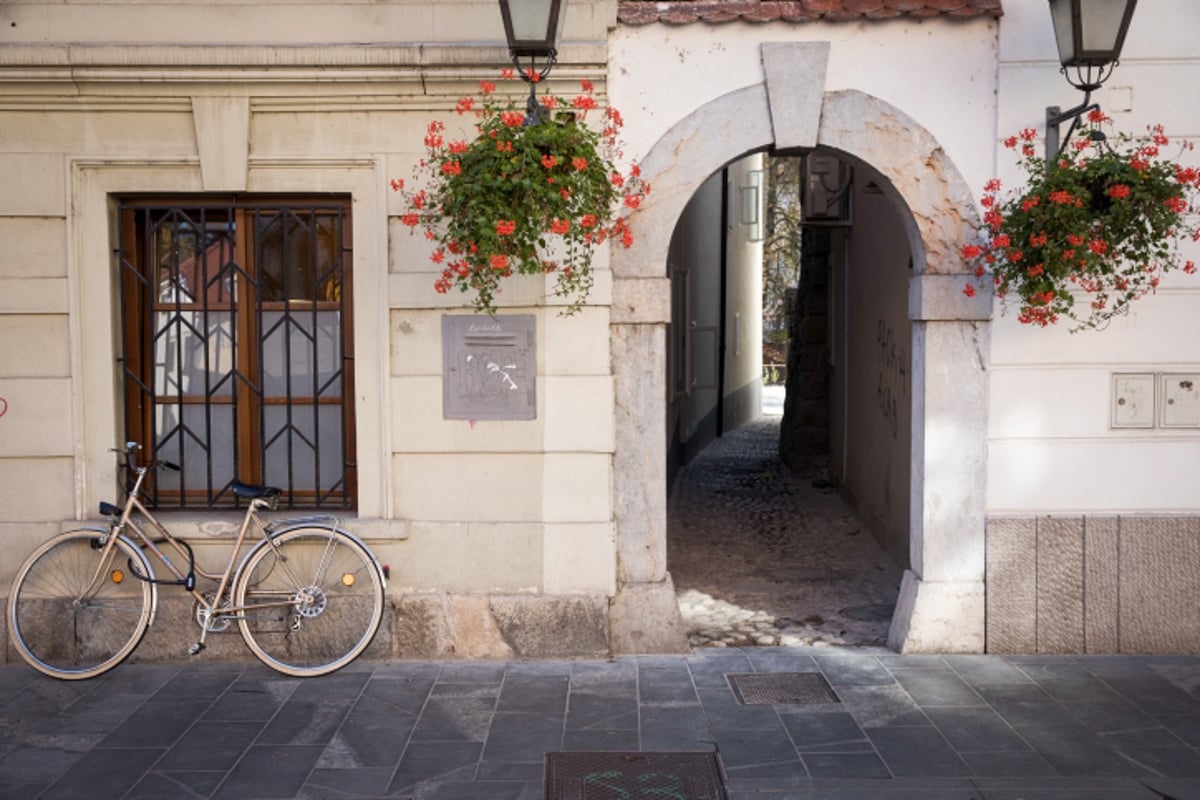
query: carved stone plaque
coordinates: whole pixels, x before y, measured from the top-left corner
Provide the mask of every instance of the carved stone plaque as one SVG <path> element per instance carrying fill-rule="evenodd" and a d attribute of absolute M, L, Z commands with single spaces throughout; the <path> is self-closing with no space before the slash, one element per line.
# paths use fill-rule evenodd
<path fill-rule="evenodd" d="M 494 420 L 531 420 L 536 418 L 536 329 L 534 315 L 443 315 L 442 320 L 443 364 L 443 417 L 449 419 Z"/>

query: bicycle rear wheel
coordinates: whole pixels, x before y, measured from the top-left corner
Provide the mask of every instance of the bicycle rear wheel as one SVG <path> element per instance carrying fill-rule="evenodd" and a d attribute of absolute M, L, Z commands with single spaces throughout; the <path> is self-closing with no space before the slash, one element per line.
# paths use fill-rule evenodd
<path fill-rule="evenodd" d="M 381 621 L 384 602 L 384 579 L 378 564 L 363 544 L 339 529 L 302 528 L 283 532 L 256 545 L 240 571 L 234 590 L 234 605 L 245 609 L 239 615 L 239 627 L 247 645 L 262 662 L 285 674 L 301 677 L 327 674 L 353 661 L 371 642 Z"/>
<path fill-rule="evenodd" d="M 37 670 L 59 679 L 87 679 L 101 674 L 118 665 L 137 647 L 148 627 L 153 606 L 153 586 L 131 574 L 130 563 L 147 576 L 151 568 L 138 548 L 122 537 L 107 552 L 101 543 L 108 531 L 82 530 L 65 533 L 41 545 L 25 562 L 17 573 L 9 598 L 9 626 L 12 639 L 23 659 Z"/>

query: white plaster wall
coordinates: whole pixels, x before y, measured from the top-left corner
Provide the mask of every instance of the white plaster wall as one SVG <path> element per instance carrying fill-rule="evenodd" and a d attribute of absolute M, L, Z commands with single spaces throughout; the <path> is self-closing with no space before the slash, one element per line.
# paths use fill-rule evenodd
<path fill-rule="evenodd" d="M 1200 429 L 1110 429 L 1112 372 L 1200 372 L 1200 278 L 1169 274 L 1156 295 L 1138 301 L 1129 316 L 1114 321 L 1108 329 L 1070 335 L 1066 329 L 1034 329 L 1017 323 L 1013 314 L 997 316 L 992 327 L 988 505 L 990 514 L 1195 512 L 1194 466 L 1200 458 Z M 1162 0 L 1137 6 L 1119 66 L 1096 98 L 1120 130 L 1138 133 L 1161 121 L 1172 138 L 1200 140 L 1200 106 L 1190 100 L 1190 88 L 1200 79 L 1200 5 L 1188 0 Z M 1047 105 L 1073 106 L 1083 98 L 1060 76 L 1048 10 L 1043 0 L 1006 0 L 1000 33 L 997 147 L 999 176 L 1010 187 L 1018 178 L 1012 153 L 999 146 L 999 140 L 1029 126 L 1042 131 Z M 1188 257 L 1200 260 L 1200 247 L 1191 245 Z"/>
<path fill-rule="evenodd" d="M 725 371 L 724 430 L 730 430 L 758 416 L 761 410 L 762 380 L 762 276 L 763 242 L 751 236 L 756 227 L 743 221 L 745 195 L 742 191 L 749 186 L 751 178 L 756 174 L 760 182 L 756 196 L 760 235 L 765 236 L 765 190 L 764 155 L 756 153 L 729 166 L 729 217 L 726 221 L 727 237 Z"/>
<path fill-rule="evenodd" d="M 764 25 L 747 23 L 621 26 L 611 36 L 609 95 L 626 119 L 626 154 L 635 159 L 647 151 L 666 130 L 700 106 L 727 93 L 764 81 L 760 48 L 763 42 L 830 41 L 825 92 L 856 89 L 880 98 L 910 115 L 938 140 L 971 186 L 980 186 L 992 176 L 994 157 L 989 143 L 995 140 L 996 21 L 983 18 L 959 20 L 943 19 L 897 20 L 850 23 L 804 23 L 788 25 Z"/>
<path fill-rule="evenodd" d="M 397 222 L 402 206 L 387 181 L 409 176 L 431 117 L 468 129 L 471 121 L 453 114 L 454 101 L 507 64 L 496 3 L 247 3 L 9 3 L 0 8 L 0 230 L 0 515 L 0 538 L 12 543 L 11 557 L 0 556 L 0 583 L 6 583 L 31 545 L 74 519 L 92 517 L 97 501 L 112 499 L 120 400 L 114 375 L 111 197 L 129 192 L 194 193 L 212 189 L 208 177 L 244 182 L 214 188 L 266 193 L 333 192 L 352 196 L 359 502 L 343 523 L 372 542 L 398 590 L 614 594 L 616 582 L 612 474 L 615 422 L 609 331 L 611 291 L 607 254 L 601 252 L 592 304 L 577 316 L 561 317 L 542 280 L 519 281 L 503 296 L 503 311 L 537 315 L 539 388 L 537 419 L 526 423 L 442 420 L 440 319 L 443 312 L 468 313 L 461 296 L 436 295 L 427 245 Z M 613 0 L 581 1 L 570 9 L 562 60 L 551 87 L 573 93 L 585 76 L 603 92 L 603 37 L 616 12 Z M 194 96 L 244 110 L 244 118 L 220 118 L 207 135 Z M 238 134 L 246 145 L 240 161 L 217 145 Z M 196 531 L 195 515 L 187 515 L 181 529 Z M 125 21 L 135 14 L 145 23 L 131 29 Z"/>
<path fill-rule="evenodd" d="M 721 329 L 720 307 L 721 293 L 720 275 L 723 175 L 718 171 L 699 189 L 689 203 L 676 231 L 683 253 L 683 265 L 688 268 L 690 277 L 690 318 L 682 323 L 688 326 L 691 346 L 693 385 L 685 403 L 683 436 L 688 441 L 699 432 L 701 424 L 716 411 L 719 385 L 719 348 Z M 715 433 L 715 418 L 708 420 L 711 433 Z"/>
<path fill-rule="evenodd" d="M 911 272 L 909 248 L 900 218 L 890 199 L 878 192 L 867 191 L 867 183 L 881 179 L 869 169 L 857 168 L 854 177 L 854 226 L 845 233 L 843 274 L 838 282 L 844 292 L 842 314 L 836 324 L 845 341 L 838 349 L 845 361 L 835 367 L 838 376 L 845 374 L 846 384 L 835 381 L 835 401 L 845 408 L 837 417 L 845 423 L 839 434 L 845 436 L 841 477 L 855 500 L 860 513 L 871 525 L 875 534 L 899 563 L 906 565 L 908 560 L 911 459 L 912 378 L 911 323 L 908 318 L 907 293 Z"/>

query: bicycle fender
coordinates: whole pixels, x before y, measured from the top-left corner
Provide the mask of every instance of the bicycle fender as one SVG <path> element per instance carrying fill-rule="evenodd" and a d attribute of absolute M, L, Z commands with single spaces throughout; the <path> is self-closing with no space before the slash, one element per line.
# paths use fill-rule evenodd
<path fill-rule="evenodd" d="M 139 546 L 131 539 L 123 534 L 117 534 L 118 538 L 130 546 L 140 562 L 139 567 L 144 570 L 144 574 L 150 577 L 154 575 L 151 564 Z M 83 526 L 62 532 L 64 533 L 89 532 L 102 536 L 109 536 L 113 535 L 111 528 L 98 526 Z M 150 583 L 150 589 L 151 607 L 147 627 L 152 627 L 156 618 L 158 596 L 156 584 Z"/>
<path fill-rule="evenodd" d="M 344 535 L 360 546 L 369 557 L 380 578 L 382 587 L 386 593 L 388 579 L 386 574 L 373 550 L 359 537 L 337 525 L 325 524 L 317 524 L 298 520 L 293 524 L 286 524 L 267 533 L 267 538 L 272 538 L 292 531 L 305 529 L 326 530 L 334 530 Z M 252 546 L 240 560 L 230 579 L 230 586 L 235 585 L 245 565 L 253 554 L 263 547 L 269 546 L 266 537 Z"/>

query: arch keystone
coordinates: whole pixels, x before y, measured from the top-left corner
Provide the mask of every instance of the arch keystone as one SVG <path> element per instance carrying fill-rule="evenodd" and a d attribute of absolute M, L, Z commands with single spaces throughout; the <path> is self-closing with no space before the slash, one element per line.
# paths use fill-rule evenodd
<path fill-rule="evenodd" d="M 799 43 L 763 43 L 761 53 L 776 149 L 813 148 L 817 142 L 830 46 L 830 42 L 803 42 Z"/>

